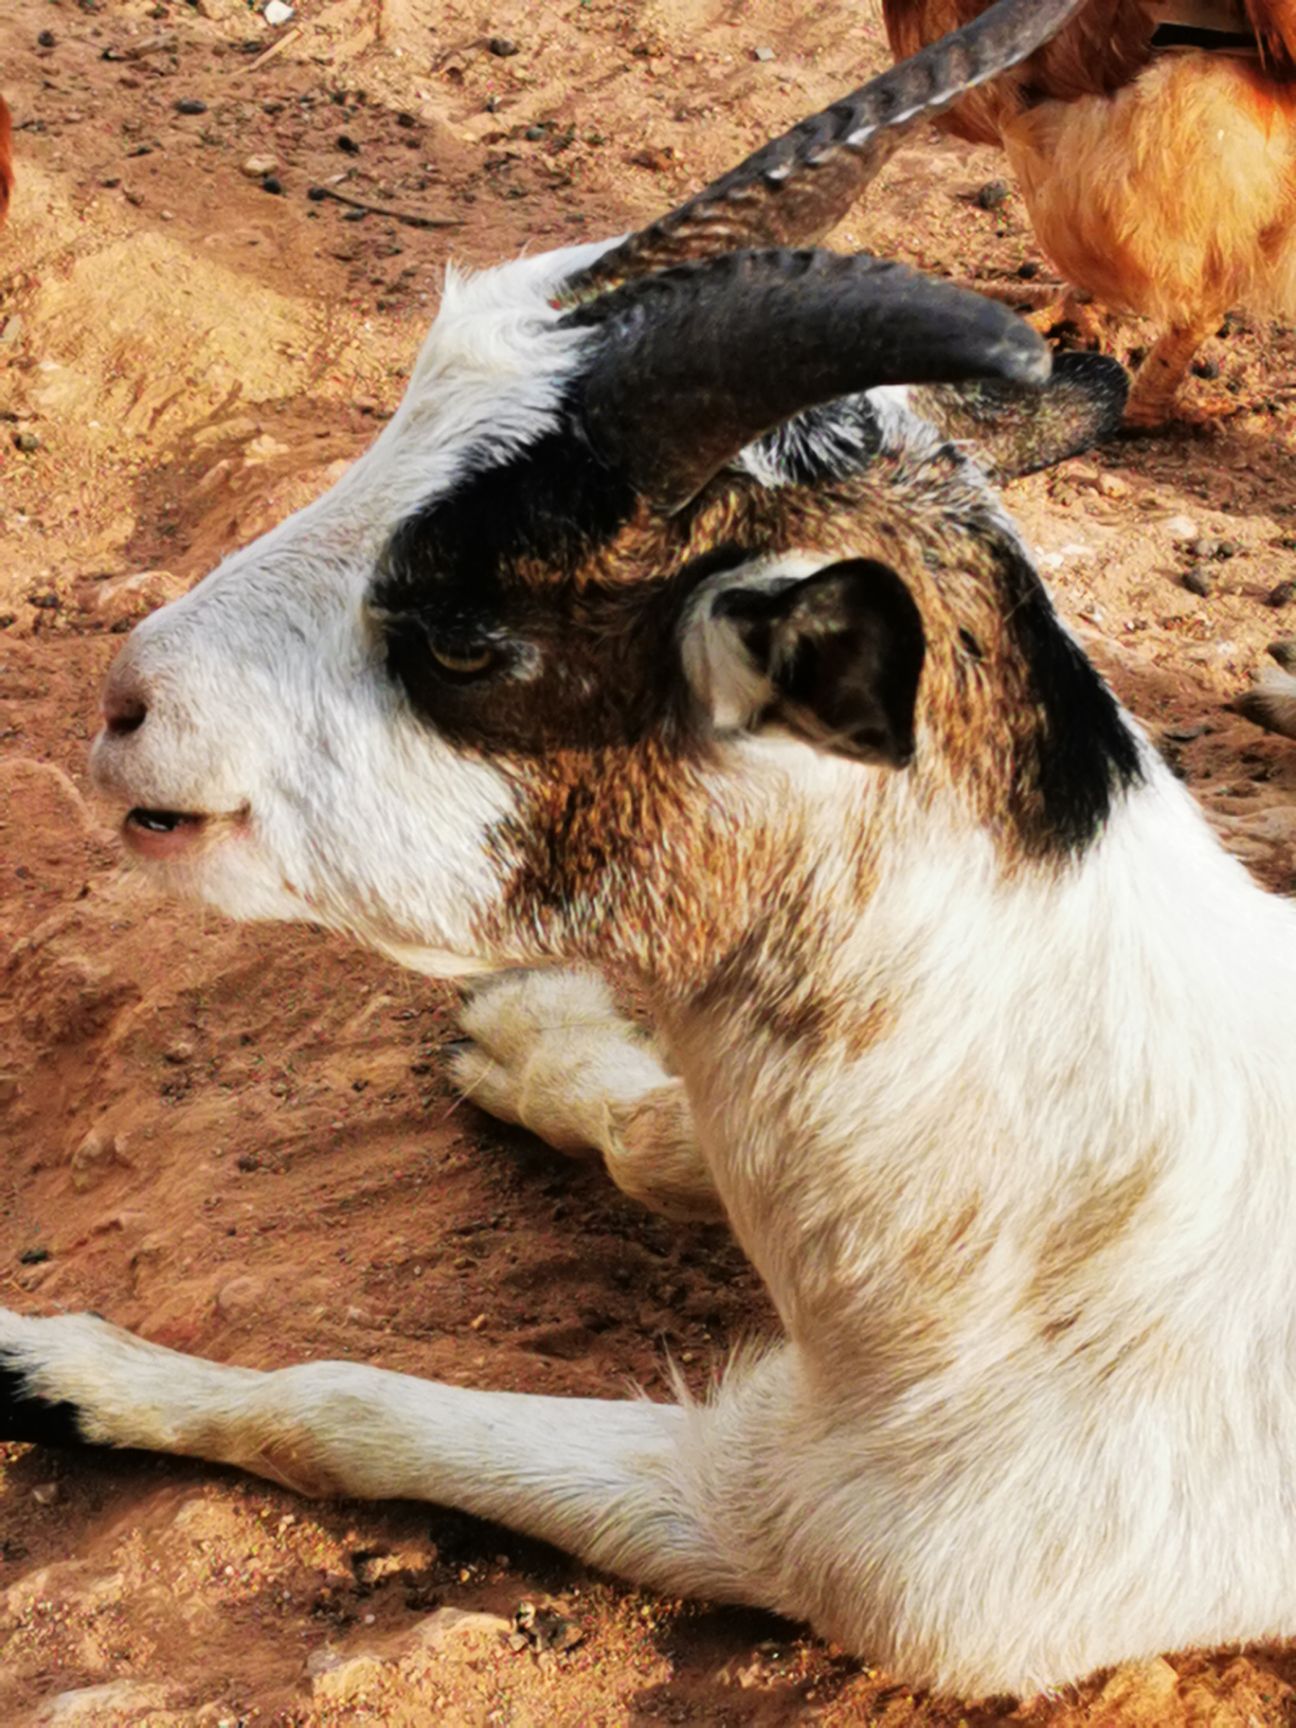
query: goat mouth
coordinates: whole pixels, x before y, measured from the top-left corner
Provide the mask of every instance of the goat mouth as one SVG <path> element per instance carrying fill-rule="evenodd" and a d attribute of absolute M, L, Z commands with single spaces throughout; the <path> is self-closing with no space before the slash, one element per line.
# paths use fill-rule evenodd
<path fill-rule="evenodd" d="M 128 813 L 123 824 L 123 839 L 130 850 L 143 857 L 155 859 L 173 858 L 189 849 L 198 839 L 207 822 L 207 817 L 200 814 L 134 806 Z"/>

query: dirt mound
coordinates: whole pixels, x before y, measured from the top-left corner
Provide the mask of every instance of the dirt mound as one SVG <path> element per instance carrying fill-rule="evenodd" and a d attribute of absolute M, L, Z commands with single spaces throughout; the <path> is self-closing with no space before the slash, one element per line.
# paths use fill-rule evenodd
<path fill-rule="evenodd" d="M 760 1291 L 722 1231 L 672 1229 L 621 1200 L 598 1175 L 494 1128 L 447 1096 L 436 1069 L 446 994 L 311 929 L 241 929 L 145 898 L 86 803 L 85 752 L 116 631 L 329 483 L 392 411 L 431 312 L 447 255 L 476 265 L 647 216 L 881 61 L 878 21 L 854 0 L 809 7 L 686 1 L 304 0 L 278 33 L 239 0 L 10 0 L 0 21 L 0 63 L 15 118 L 20 187 L 0 252 L 0 1266 L 15 1306 L 97 1309 L 157 1340 L 254 1365 L 332 1355 L 485 1386 L 595 1394 L 631 1378 L 660 1391 L 666 1349 L 700 1385 L 736 1339 L 769 1323 Z M 1284 1650 L 1180 1657 L 1021 1706 L 923 1700 L 781 1623 L 638 1596 L 514 1536 L 425 1506 L 307 1505 L 274 1488 L 175 1460 L 60 1455 L 0 1449 L 0 1720 L 89 1724 L 791 1724 L 1275 1725 L 1293 1720 L 1296 1660 Z M 1296 747 L 1260 735 L 1223 707 L 1294 615 L 1265 603 L 1296 566 L 1290 333 L 1238 322 L 1208 355 L 1248 409 L 1219 431 L 1119 446 L 1013 491 L 1072 622 L 1238 849 L 1273 887 L 1296 886 Z M 903 151 L 842 238 L 1002 288 L 1036 254 L 1016 197 L 987 212 L 970 195 L 1004 171 L 994 155 L 926 142 Z M 523 1598 L 550 1605 L 582 1635 L 567 1651 L 543 1649 L 513 1625 Z M 313 185 L 455 225 L 430 229 L 306 194 Z"/>

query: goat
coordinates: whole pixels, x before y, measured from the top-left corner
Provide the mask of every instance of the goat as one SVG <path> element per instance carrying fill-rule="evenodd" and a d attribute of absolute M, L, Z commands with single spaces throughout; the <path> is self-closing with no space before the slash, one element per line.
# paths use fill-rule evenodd
<path fill-rule="evenodd" d="M 1053 373 L 1040 338 L 1004 307 L 877 260 L 784 248 L 822 235 L 909 126 L 1039 45 L 1077 0 L 1004 0 L 974 26 L 874 81 L 630 239 L 525 258 L 467 281 L 453 273 L 402 405 L 371 450 L 327 493 L 139 625 L 110 674 L 92 772 L 152 880 L 238 918 L 311 918 L 432 976 L 470 977 L 454 1072 L 475 1100 L 565 1150 L 595 1148 L 623 1190 L 672 1217 L 723 1216 L 766 1283 L 785 1337 L 738 1360 L 707 1403 L 579 1400 L 457 1388 L 341 1361 L 259 1372 L 169 1352 L 88 1315 L 0 1315 L 0 1435 L 57 1444 L 105 1443 L 227 1461 L 306 1494 L 424 1498 L 504 1522 L 651 1588 L 778 1609 L 914 1682 L 970 1693 L 1026 1691 L 1159 1650 L 1296 1632 L 1296 1177 L 1295 910 L 1251 883 L 1068 635 L 987 479 L 1050 462 L 1119 424 L 1126 380 L 1114 362 L 1086 355 Z M 632 975 L 654 1011 L 655 1042 L 619 1019 L 600 972 Z"/>

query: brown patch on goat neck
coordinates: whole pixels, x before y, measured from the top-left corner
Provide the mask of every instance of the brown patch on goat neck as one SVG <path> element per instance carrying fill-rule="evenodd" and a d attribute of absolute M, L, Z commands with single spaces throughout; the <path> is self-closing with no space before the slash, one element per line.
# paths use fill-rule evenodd
<path fill-rule="evenodd" d="M 936 1297 L 955 1292 L 966 1283 L 970 1275 L 985 1259 L 993 1247 L 994 1234 L 982 1221 L 983 1205 L 980 1197 L 972 1197 L 957 1210 L 930 1223 L 913 1236 L 901 1257 L 904 1269 L 926 1296 Z"/>
<path fill-rule="evenodd" d="M 1071 1331 L 1083 1309 L 1095 1263 L 1112 1250 L 1134 1221 L 1151 1193 L 1154 1178 L 1146 1169 L 1136 1169 L 1107 1185 L 1096 1199 L 1088 1199 L 1055 1219 L 1047 1229 L 1037 1257 L 1037 1269 L 1025 1293 L 1026 1306 L 1047 1316 L 1040 1325 L 1041 1338 L 1054 1343 Z"/>
<path fill-rule="evenodd" d="M 509 883 L 504 906 L 483 933 L 487 941 L 507 941 L 521 929 L 541 954 L 625 963 L 638 978 L 669 994 L 691 991 L 726 966 L 727 956 L 756 955 L 770 945 L 800 954 L 804 966 L 817 940 L 811 912 L 813 865 L 794 810 L 777 821 L 749 820 L 718 807 L 699 763 L 651 739 L 626 749 L 557 752 L 527 767 L 521 813 L 495 835 L 496 851 Z"/>

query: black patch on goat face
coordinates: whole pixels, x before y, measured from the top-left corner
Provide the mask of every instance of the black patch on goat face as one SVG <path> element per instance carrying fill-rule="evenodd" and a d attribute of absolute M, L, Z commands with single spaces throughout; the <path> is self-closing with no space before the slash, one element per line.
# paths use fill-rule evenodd
<path fill-rule="evenodd" d="M 23 1442 L 62 1447 L 87 1444 L 80 1430 L 76 1405 L 62 1400 L 54 1401 L 27 1391 L 23 1374 L 0 1355 L 0 1442 Z"/>
<path fill-rule="evenodd" d="M 633 669 L 653 661 L 660 673 L 674 615 L 651 580 L 631 591 L 609 593 L 578 579 L 612 546 L 641 508 L 632 488 L 594 455 L 572 415 L 564 415 L 557 426 L 502 466 L 473 467 L 456 487 L 402 523 L 389 543 L 370 597 L 382 626 L 389 670 L 418 712 L 450 740 L 490 750 L 534 751 L 573 744 L 624 742 L 641 734 L 661 706 L 661 691 L 648 691 Z M 480 676 L 449 673 L 439 648 L 468 665 L 478 651 L 486 663 Z"/>
<path fill-rule="evenodd" d="M 370 600 L 382 630 L 388 668 L 416 711 L 450 741 L 483 752 L 527 757 L 546 751 L 624 746 L 684 720 L 688 699 L 678 672 L 676 636 L 681 607 L 697 582 L 742 561 L 750 552 L 727 542 L 696 557 L 686 524 L 657 517 L 592 452 L 571 417 L 503 466 L 470 474 L 460 485 L 401 525 L 387 548 Z"/>
<path fill-rule="evenodd" d="M 505 588 L 528 568 L 542 567 L 556 579 L 574 576 L 598 548 L 611 542 L 636 512 L 638 502 L 630 484 L 596 457 L 572 413 L 564 413 L 556 426 L 503 465 L 483 466 L 487 453 L 469 454 L 464 477 L 444 496 L 431 501 L 397 528 L 388 546 L 373 592 L 374 603 L 384 611 L 489 620 Z"/>

